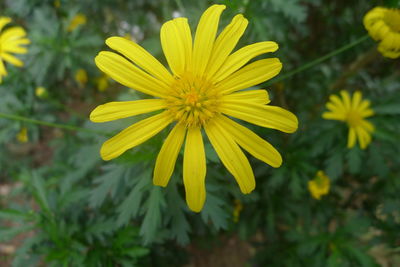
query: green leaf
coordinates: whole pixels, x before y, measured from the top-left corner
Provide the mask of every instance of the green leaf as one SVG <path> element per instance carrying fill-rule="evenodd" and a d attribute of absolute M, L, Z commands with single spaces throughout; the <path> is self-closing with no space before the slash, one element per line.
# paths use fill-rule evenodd
<path fill-rule="evenodd" d="M 118 184 L 125 174 L 126 169 L 122 164 L 122 168 L 120 165 L 111 165 L 107 167 L 107 171 L 101 176 L 95 179 L 95 183 L 98 183 L 97 187 L 90 192 L 89 203 L 91 207 L 97 207 L 101 206 L 108 194 L 109 195 L 113 196 Z"/>
<path fill-rule="evenodd" d="M 159 186 L 154 186 L 151 190 L 149 198 L 145 204 L 144 207 L 145 212 L 145 216 L 140 228 L 140 234 L 144 240 L 144 244 L 149 244 L 155 240 L 162 220 L 161 215 L 161 210 L 164 205 L 165 207 L 165 200 L 163 195 Z"/>
<path fill-rule="evenodd" d="M 228 218 L 230 217 L 227 212 L 227 210 L 224 206 L 224 202 L 222 198 L 214 193 L 208 189 L 206 201 L 203 209 L 201 212 L 201 217 L 205 224 L 207 224 L 211 221 L 216 229 L 218 230 L 223 229 L 227 229 L 228 223 Z"/>
<path fill-rule="evenodd" d="M 361 155 L 362 157 L 361 150 L 357 147 L 353 147 L 355 148 L 350 149 L 347 154 L 348 165 L 350 173 L 355 174 L 359 172 L 361 167 Z"/>
<path fill-rule="evenodd" d="M 4 229 L 0 229 L 0 241 L 7 241 L 11 239 L 18 234 L 28 232 L 34 228 L 34 226 L 29 224 L 16 227 L 18 226 L 13 226 L 9 228 Z"/>
<path fill-rule="evenodd" d="M 9 209 L 2 209 L 4 210 L 0 210 L 0 218 L 2 219 L 16 221 L 23 221 L 27 220 L 32 219 L 32 213 L 15 210 Z"/>
<path fill-rule="evenodd" d="M 388 103 L 382 105 L 374 106 L 373 109 L 376 114 L 387 115 L 399 115 L 400 113 L 400 104 L 398 103 Z"/>
<path fill-rule="evenodd" d="M 42 210 L 47 211 L 45 212 L 50 212 L 50 207 L 47 196 L 46 190 L 45 188 L 43 179 L 36 174 L 36 172 L 33 172 L 32 175 L 32 181 L 34 192 L 33 190 L 33 195 L 35 199 L 38 203 Z"/>
<path fill-rule="evenodd" d="M 144 188 L 149 185 L 151 185 L 151 181 L 148 177 L 148 172 L 144 172 L 143 174 L 138 177 L 136 177 L 137 183 L 133 185 L 133 186 L 129 194 L 122 203 L 117 209 L 118 214 L 117 222 L 117 226 L 120 227 L 126 225 L 132 217 L 136 217 L 138 214 L 140 209 L 143 196 L 144 192 Z"/>

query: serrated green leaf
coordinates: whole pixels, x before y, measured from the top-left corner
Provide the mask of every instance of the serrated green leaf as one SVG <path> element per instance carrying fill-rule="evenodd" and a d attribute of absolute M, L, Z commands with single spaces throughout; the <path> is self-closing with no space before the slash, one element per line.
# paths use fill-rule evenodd
<path fill-rule="evenodd" d="M 165 201 L 163 193 L 161 191 L 161 187 L 155 186 L 151 189 L 149 198 L 144 206 L 145 216 L 140 228 L 140 234 L 143 238 L 144 244 L 148 244 L 152 242 L 156 239 L 157 233 L 161 224 L 161 208 L 165 205 Z"/>

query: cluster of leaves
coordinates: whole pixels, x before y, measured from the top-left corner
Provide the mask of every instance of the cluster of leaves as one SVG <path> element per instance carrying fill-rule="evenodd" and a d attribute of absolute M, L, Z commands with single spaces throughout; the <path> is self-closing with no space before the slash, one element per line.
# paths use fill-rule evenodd
<path fill-rule="evenodd" d="M 179 163 L 166 189 L 153 186 L 151 180 L 155 159 L 166 133 L 159 135 L 111 162 L 102 162 L 98 154 L 100 145 L 109 135 L 132 123 L 132 118 L 97 126 L 87 121 L 88 113 L 95 105 L 112 100 L 131 100 L 142 97 L 113 82 L 105 92 L 96 91 L 96 78 L 101 75 L 94 65 L 93 58 L 103 48 L 103 39 L 115 35 L 129 35 L 162 61 L 158 35 L 160 25 L 177 12 L 189 17 L 193 27 L 202 11 L 210 4 L 207 0 L 188 3 L 156 0 L 148 1 L 44 1 L 10 0 L 0 4 L 1 11 L 26 29 L 32 42 L 26 55 L 24 69 L 8 68 L 9 74 L 0 86 L 0 111 L 40 120 L 78 125 L 90 131 L 77 132 L 0 118 L 0 154 L 10 157 L 0 157 L 0 184 L 18 184 L 12 195 L 0 199 L 0 217 L 3 226 L 0 231 L 0 242 L 7 241 L 22 233 L 24 238 L 13 259 L 14 266 L 31 266 L 45 262 L 52 266 L 133 266 L 177 266 L 187 261 L 184 245 L 201 240 L 211 240 L 222 233 L 236 234 L 251 243 L 257 250 L 252 262 L 259 265 L 286 266 L 375 266 L 378 259 L 370 249 L 384 244 L 388 255 L 393 255 L 400 245 L 399 226 L 400 160 L 398 156 L 400 137 L 400 99 L 399 62 L 382 58 L 375 50 L 375 43 L 370 40 L 311 69 L 282 82 L 268 82 L 268 88 L 274 105 L 284 106 L 298 116 L 300 124 L 298 132 L 290 136 L 270 130 L 253 127 L 255 131 L 273 144 L 283 154 L 284 164 L 277 170 L 251 158 L 257 181 L 257 189 L 250 195 L 242 196 L 233 179 L 224 168 L 210 145 L 206 143 L 207 165 L 207 200 L 201 214 L 191 213 L 186 206 L 181 178 L 182 167 Z M 328 2 L 319 0 L 261 1 L 217 1 L 228 6 L 220 24 L 226 25 L 234 14 L 241 12 L 249 19 L 249 27 L 239 46 L 263 40 L 276 40 L 281 47 L 278 53 L 286 72 L 354 40 L 365 34 L 362 24 L 362 16 L 376 4 L 395 5 L 393 1 L 365 3 L 353 0 Z M 329 95 L 341 89 L 359 90 L 372 101 L 376 115 L 371 119 L 376 128 L 371 145 L 365 150 L 346 148 L 347 129 L 338 122 L 322 120 L 321 115 Z M 331 193 L 319 201 L 313 199 L 307 190 L 307 181 L 313 178 L 317 170 L 324 170 L 331 179 Z M 66 28 L 77 13 L 86 14 L 87 23 L 70 32 Z M 14 137 L 22 127 L 28 127 L 29 144 L 19 144 Z M 73 78 L 81 67 L 88 73 L 89 81 L 83 86 Z M 43 86 L 49 91 L 46 98 L 35 97 L 36 86 Z M 243 208 L 236 224 L 234 217 L 235 202 L 242 202 Z"/>

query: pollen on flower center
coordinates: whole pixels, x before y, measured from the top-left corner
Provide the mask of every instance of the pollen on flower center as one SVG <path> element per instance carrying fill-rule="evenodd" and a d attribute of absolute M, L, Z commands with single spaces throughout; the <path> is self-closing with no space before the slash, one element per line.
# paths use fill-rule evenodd
<path fill-rule="evenodd" d="M 400 11 L 395 9 L 389 9 L 388 11 L 387 9 L 385 16 L 384 15 L 384 20 L 386 23 L 392 30 L 400 33 Z"/>
<path fill-rule="evenodd" d="M 218 102 L 219 96 L 212 83 L 202 77 L 194 77 L 191 73 L 187 73 L 179 77 L 178 76 L 173 84 L 172 84 L 170 93 L 166 100 L 168 109 L 177 121 L 184 124 L 186 127 L 195 126 L 202 126 L 211 118 L 215 116 L 218 112 Z"/>

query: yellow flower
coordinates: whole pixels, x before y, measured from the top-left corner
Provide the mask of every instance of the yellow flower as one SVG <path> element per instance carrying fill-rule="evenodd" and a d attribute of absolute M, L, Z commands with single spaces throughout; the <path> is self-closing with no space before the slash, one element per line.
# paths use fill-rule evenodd
<path fill-rule="evenodd" d="M 97 89 L 101 92 L 105 91 L 108 88 L 109 84 L 109 77 L 106 75 L 102 75 L 96 79 Z"/>
<path fill-rule="evenodd" d="M 26 33 L 23 28 L 18 26 L 10 27 L 3 31 L 3 29 L 7 24 L 11 22 L 11 19 L 7 17 L 0 17 L 0 84 L 2 80 L 2 76 L 6 76 L 7 74 L 3 60 L 9 63 L 18 67 L 23 67 L 23 62 L 19 59 L 12 55 L 11 53 L 18 54 L 27 54 L 27 48 L 20 45 L 25 45 L 30 43 L 30 40 L 26 38 Z"/>
<path fill-rule="evenodd" d="M 88 80 L 88 76 L 86 71 L 83 69 L 78 69 L 75 74 L 75 80 L 79 85 L 80 87 L 84 87 Z"/>
<path fill-rule="evenodd" d="M 81 25 L 87 24 L 86 23 L 87 19 L 85 15 L 80 13 L 77 13 L 72 19 L 70 23 L 67 28 L 67 31 L 70 32 L 74 31 L 75 29 Z"/>
<path fill-rule="evenodd" d="M 27 128 L 26 127 L 22 127 L 18 133 L 16 137 L 17 139 L 20 143 L 24 143 L 28 142 Z"/>
<path fill-rule="evenodd" d="M 347 91 L 343 90 L 340 92 L 342 99 L 335 95 L 330 95 L 330 101 L 325 105 L 329 111 L 323 113 L 322 118 L 329 120 L 337 120 L 346 122 L 349 128 L 347 148 L 351 148 L 354 147 L 357 138 L 361 149 L 365 149 L 371 141 L 371 135 L 374 130 L 373 124 L 364 119 L 371 116 L 375 113 L 370 107 L 370 100 L 362 100 L 362 95 L 360 91 L 356 91 L 353 95 L 352 99 Z"/>
<path fill-rule="evenodd" d="M 298 124 L 296 116 L 290 112 L 279 107 L 267 105 L 270 101 L 266 90 L 242 90 L 256 85 L 274 77 L 280 72 L 282 65 L 278 58 L 260 59 L 246 65 L 253 57 L 278 50 L 278 45 L 274 42 L 261 42 L 246 46 L 231 54 L 249 22 L 241 15 L 235 16 L 230 24 L 216 37 L 220 15 L 225 8 L 225 5 L 213 5 L 204 12 L 200 19 L 193 43 L 191 32 L 186 18 L 177 18 L 163 24 L 160 34 L 162 47 L 172 74 L 158 61 L 138 44 L 121 37 L 112 37 L 106 40 L 106 44 L 123 55 L 112 52 L 101 51 L 95 59 L 96 65 L 104 72 L 119 83 L 154 97 L 153 99 L 121 102 L 113 102 L 98 106 L 90 115 L 92 122 L 105 122 L 151 112 L 163 110 L 159 113 L 132 125 L 104 143 L 100 151 L 101 157 L 105 160 L 110 160 L 151 138 L 172 123 L 172 129 L 161 148 L 156 160 L 153 181 L 155 185 L 166 186 L 173 172 L 178 155 L 185 140 L 183 163 L 183 177 L 188 207 L 197 213 L 202 209 L 206 194 L 205 188 L 206 162 L 202 133 L 203 129 L 222 162 L 236 180 L 242 192 L 248 194 L 255 188 L 255 181 L 252 169 L 242 149 L 275 168 L 282 164 L 281 155 L 272 145 L 248 129 L 228 117 L 231 116 L 264 127 L 276 129 L 289 133 L 296 131 Z"/>
<path fill-rule="evenodd" d="M 58 9 L 58 7 L 59 9 L 61 5 L 61 1 L 59 0 L 55 0 L 53 3 L 54 7 Z"/>
<path fill-rule="evenodd" d="M 330 180 L 328 176 L 322 171 L 318 171 L 314 179 L 309 181 L 308 182 L 308 188 L 313 198 L 320 200 L 322 196 L 328 194 L 330 189 Z"/>
<path fill-rule="evenodd" d="M 36 97 L 41 98 L 45 98 L 47 95 L 47 91 L 44 87 L 40 86 L 35 89 L 35 93 Z"/>
<path fill-rule="evenodd" d="M 364 25 L 368 32 L 371 37 L 375 40 L 380 42 L 378 46 L 378 51 L 382 53 L 383 56 L 394 59 L 400 56 L 400 9 L 390 9 L 382 7 L 375 7 L 366 14 L 363 21 Z"/>

